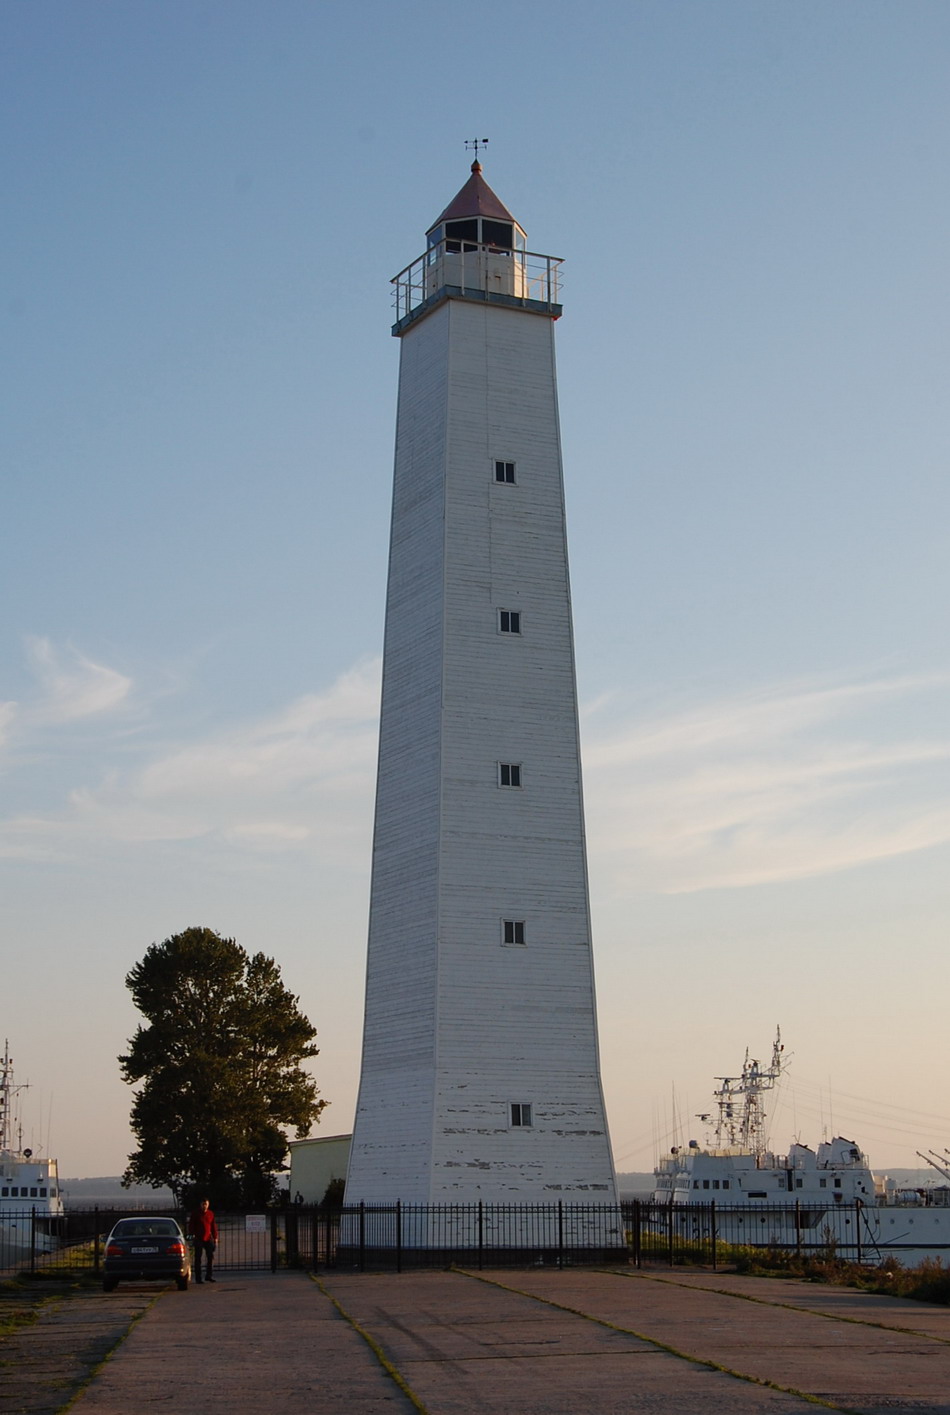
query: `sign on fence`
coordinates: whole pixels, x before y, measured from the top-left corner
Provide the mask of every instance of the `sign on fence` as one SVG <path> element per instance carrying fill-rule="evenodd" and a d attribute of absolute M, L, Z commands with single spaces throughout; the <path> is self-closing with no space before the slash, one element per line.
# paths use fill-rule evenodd
<path fill-rule="evenodd" d="M 265 1233 L 267 1230 L 267 1214 L 247 1214 L 245 1217 L 245 1231 L 248 1233 Z"/>

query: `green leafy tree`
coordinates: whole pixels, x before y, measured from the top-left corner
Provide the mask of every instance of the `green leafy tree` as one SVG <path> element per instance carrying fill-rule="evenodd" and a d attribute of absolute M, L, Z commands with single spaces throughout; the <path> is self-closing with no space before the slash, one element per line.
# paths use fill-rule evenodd
<path fill-rule="evenodd" d="M 293 1127 L 298 1138 L 305 1136 L 326 1104 L 301 1062 L 318 1054 L 313 1026 L 299 1009 L 299 1000 L 284 987 L 277 964 L 260 952 L 252 957 L 234 941 L 197 926 L 151 946 L 125 982 L 148 1026 L 139 1026 L 119 1062 L 125 1082 L 140 1086 L 132 1105 L 131 1126 L 140 1147 L 131 1156 L 122 1182 L 170 1186 L 180 1202 L 200 1189 L 218 1204 L 261 1205 L 275 1197 L 274 1172 L 282 1168 L 288 1149 L 285 1127 Z"/>

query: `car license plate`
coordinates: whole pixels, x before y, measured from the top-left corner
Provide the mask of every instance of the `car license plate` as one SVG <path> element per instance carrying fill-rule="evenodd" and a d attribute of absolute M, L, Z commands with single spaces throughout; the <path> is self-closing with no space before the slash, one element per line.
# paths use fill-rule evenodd
<path fill-rule="evenodd" d="M 158 1253 L 158 1248 L 156 1247 L 132 1247 L 131 1252 L 135 1254 L 143 1254 Z"/>

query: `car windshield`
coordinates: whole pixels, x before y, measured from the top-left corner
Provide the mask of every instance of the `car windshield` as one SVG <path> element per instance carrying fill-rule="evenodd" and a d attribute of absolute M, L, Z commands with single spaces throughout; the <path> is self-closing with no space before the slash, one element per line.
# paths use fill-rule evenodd
<path fill-rule="evenodd" d="M 176 1222 L 170 1219 L 126 1219 L 117 1223 L 113 1231 L 113 1237 L 179 1236 L 180 1231 Z"/>

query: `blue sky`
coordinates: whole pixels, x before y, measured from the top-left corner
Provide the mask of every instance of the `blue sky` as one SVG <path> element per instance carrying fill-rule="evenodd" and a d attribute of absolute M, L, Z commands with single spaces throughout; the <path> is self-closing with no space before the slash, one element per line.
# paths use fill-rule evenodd
<path fill-rule="evenodd" d="M 468 175 L 465 138 L 489 136 L 484 175 L 526 228 L 531 248 L 565 258 L 558 352 L 605 1090 L 619 1167 L 648 1169 L 678 1116 L 707 1109 L 712 1078 L 767 1050 L 779 1022 L 794 1057 L 772 1138 L 816 1141 L 832 1125 L 866 1146 L 876 1167 L 915 1163 L 914 1150 L 950 1143 L 950 1106 L 943 1094 L 950 887 L 950 656 L 948 652 L 948 188 L 950 12 L 942 1 L 783 0 L 567 4 L 296 3 L 9 2 L 0 13 L 5 198 L 0 663 L 0 871 L 6 1015 L 32 1139 L 51 1142 L 65 1174 L 119 1173 L 129 1149 L 128 1100 L 115 1061 L 136 1022 L 122 979 L 152 941 L 202 923 L 274 955 L 320 1035 L 325 1134 L 350 1129 L 357 1079 L 398 344 L 390 337 L 390 277 L 422 251 L 425 230 Z"/>

